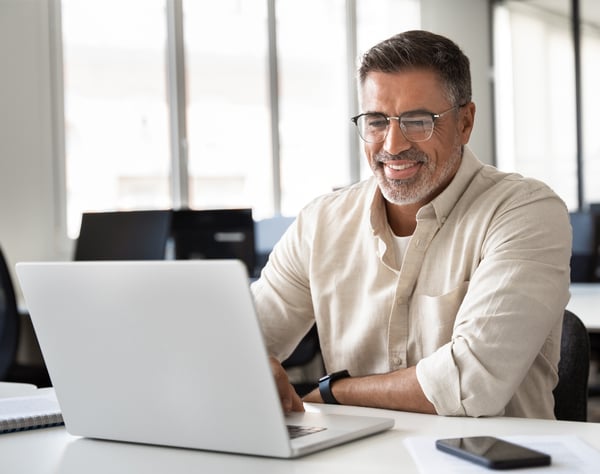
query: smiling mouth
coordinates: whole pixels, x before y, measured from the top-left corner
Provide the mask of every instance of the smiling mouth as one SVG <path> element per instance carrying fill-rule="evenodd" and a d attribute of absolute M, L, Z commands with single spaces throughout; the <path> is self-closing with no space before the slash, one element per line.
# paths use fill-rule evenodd
<path fill-rule="evenodd" d="M 396 164 L 389 162 L 384 162 L 383 165 L 397 171 L 401 171 L 412 167 L 415 166 L 421 162 L 414 161 L 412 162 L 400 164 Z"/>
<path fill-rule="evenodd" d="M 380 162 L 384 173 L 387 179 L 400 182 L 407 182 L 416 178 L 419 173 L 424 162 L 419 160 L 392 160 L 388 161 Z"/>

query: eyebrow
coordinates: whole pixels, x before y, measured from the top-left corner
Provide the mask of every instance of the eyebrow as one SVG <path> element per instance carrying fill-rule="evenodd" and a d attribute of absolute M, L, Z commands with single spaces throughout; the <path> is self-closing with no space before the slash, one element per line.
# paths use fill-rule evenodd
<path fill-rule="evenodd" d="M 398 117 L 409 114 L 415 114 L 419 113 L 436 114 L 430 110 L 423 108 L 419 108 L 421 109 L 414 109 L 405 111 L 400 114 L 396 115 L 389 115 L 383 112 L 379 111 L 368 110 L 362 113 L 367 114 L 379 114 L 384 115 L 387 117 L 396 116 Z"/>

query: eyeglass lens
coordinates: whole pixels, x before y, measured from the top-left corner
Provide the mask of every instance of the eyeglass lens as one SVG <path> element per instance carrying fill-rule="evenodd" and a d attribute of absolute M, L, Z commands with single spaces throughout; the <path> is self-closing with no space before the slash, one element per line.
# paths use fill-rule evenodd
<path fill-rule="evenodd" d="M 383 114 L 375 113 L 361 115 L 357 120 L 358 131 L 362 139 L 370 143 L 380 143 L 384 141 L 387 135 L 391 120 L 398 120 L 402 132 L 406 139 L 412 142 L 426 141 L 430 138 L 433 132 L 434 124 L 434 120 L 432 115 L 428 113 L 422 113 L 406 114 L 398 118 L 389 118 Z"/>

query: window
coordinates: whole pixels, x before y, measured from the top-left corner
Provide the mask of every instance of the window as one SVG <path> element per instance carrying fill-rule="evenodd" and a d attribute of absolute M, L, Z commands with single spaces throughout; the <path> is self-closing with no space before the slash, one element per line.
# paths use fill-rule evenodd
<path fill-rule="evenodd" d="M 589 203 L 600 203 L 600 187 L 596 181 L 600 175 L 600 135 L 597 130 L 597 116 L 600 110 L 600 94 L 598 94 L 598 85 L 600 81 L 600 7 L 597 0 L 582 0 L 580 9 L 581 15 L 581 68 L 582 120 L 582 136 L 583 148 L 582 153 L 584 202 Z"/>
<path fill-rule="evenodd" d="M 357 0 L 357 31 L 358 51 L 359 55 L 375 44 L 393 35 L 406 30 L 419 29 L 421 24 L 420 15 L 420 4 L 419 0 Z"/>
<path fill-rule="evenodd" d="M 539 178 L 551 185 L 565 201 L 570 210 L 585 210 L 588 204 L 600 202 L 600 189 L 594 181 L 600 173 L 600 137 L 595 129 L 597 112 L 600 108 L 597 86 L 600 76 L 600 6 L 596 0 L 557 0 L 550 2 L 543 0 L 518 1 L 514 0 L 497 0 L 494 12 L 494 33 L 495 52 L 498 166 Z"/>
<path fill-rule="evenodd" d="M 497 164 L 500 169 L 516 172 L 545 181 L 559 194 L 571 209 L 577 208 L 577 149 L 576 136 L 577 128 L 575 98 L 574 51 L 569 17 L 557 11 L 549 10 L 544 7 L 518 1 L 503 1 L 496 8 L 494 18 L 495 72 L 496 84 Z"/>
<path fill-rule="evenodd" d="M 89 210 L 152 208 L 164 208 L 170 206 L 169 187 L 169 141 L 165 78 L 165 57 L 166 25 L 164 16 L 165 0 L 104 0 L 100 1 L 62 0 L 62 12 L 65 108 L 67 220 L 68 236 L 75 237 L 79 232 L 81 212 Z"/>
<path fill-rule="evenodd" d="M 348 118 L 350 114 L 347 103 L 346 80 L 345 0 L 324 1 L 320 0 L 279 0 L 277 4 L 277 32 L 280 79 L 280 122 L 282 205 L 282 214 L 293 215 L 312 198 L 349 183 Z"/>
<path fill-rule="evenodd" d="M 356 167 L 358 140 L 349 118 L 357 112 L 354 78 L 355 55 L 380 40 L 403 29 L 419 28 L 419 0 L 222 0 L 210 3 L 196 0 L 61 0 L 65 110 L 67 235 L 77 237 L 82 211 L 170 208 L 176 200 L 171 184 L 172 155 L 170 140 L 170 111 L 185 109 L 188 162 L 181 179 L 190 195 L 184 200 L 193 208 L 252 207 L 256 218 L 268 217 L 278 211 L 293 216 L 313 198 L 357 179 Z M 167 12 L 181 1 L 186 103 L 168 103 L 167 62 L 172 31 L 167 29 Z M 269 91 L 272 64 L 277 64 L 278 95 L 274 104 Z M 361 159 L 362 176 L 370 175 L 365 159 Z M 269 26 L 275 24 L 276 37 L 269 36 Z"/>
<path fill-rule="evenodd" d="M 271 215 L 273 211 L 271 173 L 270 121 L 268 95 L 268 64 L 267 9 L 265 0 L 222 0 L 215 2 L 208 9 L 206 2 L 184 1 L 183 9 L 188 95 L 187 114 L 189 154 L 190 207 L 195 208 L 252 207 L 257 215 Z"/>

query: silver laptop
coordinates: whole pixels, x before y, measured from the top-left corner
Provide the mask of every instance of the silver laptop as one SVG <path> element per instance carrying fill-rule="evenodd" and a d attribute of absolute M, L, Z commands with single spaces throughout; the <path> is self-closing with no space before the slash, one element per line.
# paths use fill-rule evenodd
<path fill-rule="evenodd" d="M 247 270 L 238 260 L 177 261 L 18 263 L 17 272 L 28 308 L 61 408 L 68 433 L 87 437 L 275 457 L 295 457 L 385 430 L 393 426 L 392 419 L 307 413 L 283 416 L 249 289 Z M 312 434 L 291 439 L 288 426 L 314 427 Z"/>

